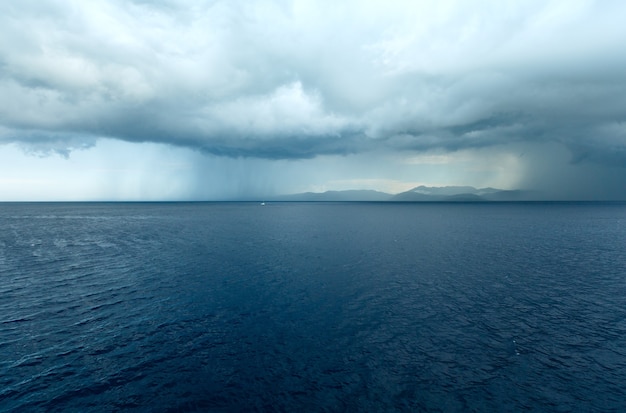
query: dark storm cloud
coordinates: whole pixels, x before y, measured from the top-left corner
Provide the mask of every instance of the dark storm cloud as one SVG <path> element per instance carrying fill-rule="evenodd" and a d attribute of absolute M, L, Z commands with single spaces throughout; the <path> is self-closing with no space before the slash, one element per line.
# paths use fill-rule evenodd
<path fill-rule="evenodd" d="M 284 159 L 383 150 L 454 150 L 531 142 L 560 144 L 569 149 L 572 162 L 589 162 L 621 167 L 626 166 L 626 55 L 623 51 L 625 4 L 618 1 L 528 1 L 516 3 L 443 1 L 439 2 L 346 2 L 335 4 L 296 0 L 239 2 L 110 1 L 76 2 L 33 1 L 3 2 L 0 6 L 0 139 L 5 142 L 20 142 L 41 151 L 62 152 L 90 145 L 101 136 L 136 142 L 158 142 L 190 147 L 218 155 Z"/>

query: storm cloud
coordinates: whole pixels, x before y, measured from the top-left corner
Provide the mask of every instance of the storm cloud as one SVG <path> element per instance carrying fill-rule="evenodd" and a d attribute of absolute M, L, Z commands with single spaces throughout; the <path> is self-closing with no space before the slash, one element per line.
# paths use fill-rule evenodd
<path fill-rule="evenodd" d="M 379 152 L 422 153 L 435 150 L 449 152 L 514 145 L 519 148 L 547 145 L 565 150 L 569 164 L 585 163 L 611 168 L 623 179 L 626 162 L 626 55 L 624 51 L 626 3 L 619 1 L 385 1 L 322 2 L 318 1 L 93 1 L 37 1 L 1 2 L 0 13 L 0 143 L 17 143 L 34 151 L 70 154 L 72 150 L 90 147 L 103 138 L 175 145 L 222 157 L 284 160 Z"/>

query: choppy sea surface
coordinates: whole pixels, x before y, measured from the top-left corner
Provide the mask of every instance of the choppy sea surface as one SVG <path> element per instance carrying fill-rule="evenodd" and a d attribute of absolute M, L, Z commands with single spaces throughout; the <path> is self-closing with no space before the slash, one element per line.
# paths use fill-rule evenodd
<path fill-rule="evenodd" d="M 0 412 L 149 411 L 285 412 L 310 411 L 504 412 L 531 411 L 626 412 L 626 203 L 395 204 L 391 203 L 168 203 L 0 203 Z"/>

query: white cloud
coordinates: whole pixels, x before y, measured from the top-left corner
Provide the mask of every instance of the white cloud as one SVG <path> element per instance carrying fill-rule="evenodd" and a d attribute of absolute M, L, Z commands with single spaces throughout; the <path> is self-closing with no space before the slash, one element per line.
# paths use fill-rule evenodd
<path fill-rule="evenodd" d="M 222 130 L 226 130 L 230 134 L 238 134 L 242 136 L 251 136 L 258 135 L 268 138 L 284 135 L 295 138 L 308 136 L 329 135 L 339 136 L 340 132 L 347 126 L 347 120 L 331 113 L 325 113 L 321 99 L 318 93 L 308 93 L 304 91 L 300 82 L 290 84 L 279 87 L 268 95 L 250 96 L 219 104 L 210 105 L 202 110 L 199 121 L 203 123 L 202 127 L 210 133 L 218 133 Z"/>

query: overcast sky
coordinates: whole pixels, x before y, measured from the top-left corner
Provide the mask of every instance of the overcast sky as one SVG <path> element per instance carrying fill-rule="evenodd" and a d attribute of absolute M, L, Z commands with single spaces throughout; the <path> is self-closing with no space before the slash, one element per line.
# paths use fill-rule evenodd
<path fill-rule="evenodd" d="M 396 193 L 418 185 L 466 185 L 538 190 L 555 199 L 626 199 L 626 2 L 621 0 L 427 1 L 326 1 L 270 0 L 220 1 L 22 0 L 0 2 L 0 200 L 149 200 L 262 198 L 271 194 L 346 189 L 374 189 Z"/>

